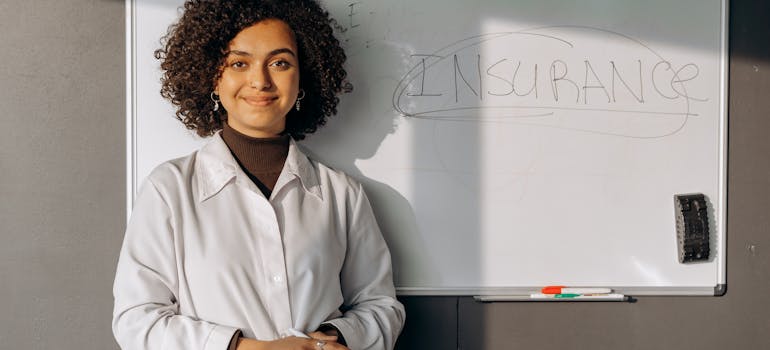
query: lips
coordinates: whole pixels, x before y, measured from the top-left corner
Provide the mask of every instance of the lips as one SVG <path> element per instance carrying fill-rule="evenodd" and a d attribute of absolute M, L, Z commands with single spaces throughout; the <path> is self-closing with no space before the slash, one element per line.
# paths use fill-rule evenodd
<path fill-rule="evenodd" d="M 248 104 L 254 106 L 267 106 L 271 104 L 278 99 L 278 96 L 267 95 L 265 96 L 245 96 L 241 98 Z"/>

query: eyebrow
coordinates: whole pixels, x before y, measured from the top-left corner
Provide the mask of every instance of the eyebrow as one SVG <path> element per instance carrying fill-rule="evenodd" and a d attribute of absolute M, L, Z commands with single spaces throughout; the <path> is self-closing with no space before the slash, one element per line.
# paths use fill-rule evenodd
<path fill-rule="evenodd" d="M 280 48 L 269 52 L 267 56 L 272 56 L 277 55 L 281 53 L 287 53 L 295 57 L 296 58 L 295 54 L 291 49 L 287 48 Z M 245 51 L 237 50 L 230 50 L 227 55 L 232 54 L 240 56 L 245 56 L 249 57 L 254 56 L 250 53 Z"/>

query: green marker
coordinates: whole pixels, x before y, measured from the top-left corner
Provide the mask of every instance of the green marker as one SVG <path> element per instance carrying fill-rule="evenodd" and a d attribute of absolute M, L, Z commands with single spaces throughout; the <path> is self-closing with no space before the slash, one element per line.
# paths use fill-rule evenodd
<path fill-rule="evenodd" d="M 581 296 L 581 294 L 555 294 L 554 297 L 555 298 L 559 299 L 560 298 L 573 298 Z"/>

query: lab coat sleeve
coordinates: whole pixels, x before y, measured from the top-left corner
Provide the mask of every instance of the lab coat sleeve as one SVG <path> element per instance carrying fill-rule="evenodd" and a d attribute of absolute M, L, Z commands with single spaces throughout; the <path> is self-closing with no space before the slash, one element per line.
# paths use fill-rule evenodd
<path fill-rule="evenodd" d="M 395 297 L 390 253 L 380 231 L 368 200 L 360 184 L 354 192 L 353 203 L 348 212 L 348 243 L 345 260 L 340 274 L 345 307 L 347 308 L 342 317 L 324 322 L 334 326 L 340 331 L 351 350 L 383 350 L 392 349 L 404 323 L 405 313 L 403 306 Z"/>
<path fill-rule="evenodd" d="M 178 274 L 175 255 L 174 230 L 171 210 L 152 181 L 147 180 L 138 196 L 128 225 L 119 259 L 113 288 L 114 306 L 112 328 L 116 339 L 122 349 L 207 350 L 227 350 L 237 329 L 179 315 L 178 298 Z"/>

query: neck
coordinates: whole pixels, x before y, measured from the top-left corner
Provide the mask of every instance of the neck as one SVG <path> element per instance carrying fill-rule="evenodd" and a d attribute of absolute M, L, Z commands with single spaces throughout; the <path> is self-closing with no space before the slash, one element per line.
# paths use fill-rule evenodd
<path fill-rule="evenodd" d="M 263 138 L 252 137 L 241 133 L 224 123 L 222 133 L 222 137 L 241 167 L 262 191 L 268 197 L 274 186 L 282 169 L 288 154 L 289 144 L 289 136 L 285 135 Z"/>

